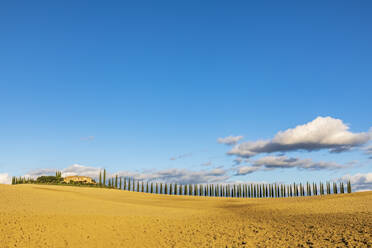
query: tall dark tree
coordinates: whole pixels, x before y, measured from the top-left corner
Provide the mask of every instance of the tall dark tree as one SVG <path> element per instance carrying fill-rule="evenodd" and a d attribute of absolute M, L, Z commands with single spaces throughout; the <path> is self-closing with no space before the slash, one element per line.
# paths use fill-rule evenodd
<path fill-rule="evenodd" d="M 103 176 L 103 186 L 106 187 L 106 169 L 104 169 Z"/>
<path fill-rule="evenodd" d="M 352 191 L 351 184 L 350 180 L 348 180 L 347 185 L 347 193 L 351 193 Z"/>
<path fill-rule="evenodd" d="M 324 195 L 324 186 L 322 182 L 319 183 L 320 190 L 319 188 L 320 194 L 320 195 Z"/>
<path fill-rule="evenodd" d="M 333 182 L 333 194 L 337 194 L 338 193 L 337 190 L 337 184 Z"/>
<path fill-rule="evenodd" d="M 100 170 L 99 175 L 99 185 L 101 188 L 102 184 L 102 174 Z"/>

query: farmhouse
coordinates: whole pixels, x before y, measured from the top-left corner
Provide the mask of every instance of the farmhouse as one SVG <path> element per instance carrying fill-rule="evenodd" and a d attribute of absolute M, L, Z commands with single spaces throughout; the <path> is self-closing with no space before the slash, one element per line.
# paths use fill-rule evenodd
<path fill-rule="evenodd" d="M 64 180 L 65 183 L 72 183 L 77 182 L 75 183 L 80 183 L 95 184 L 95 182 L 92 178 L 85 176 L 67 176 L 69 177 L 65 177 Z"/>

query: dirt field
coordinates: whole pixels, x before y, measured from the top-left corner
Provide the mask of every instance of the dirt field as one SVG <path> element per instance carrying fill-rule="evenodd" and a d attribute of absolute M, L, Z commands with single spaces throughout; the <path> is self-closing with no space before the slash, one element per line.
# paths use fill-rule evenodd
<path fill-rule="evenodd" d="M 118 247 L 371 247 L 372 239 L 372 192 L 355 193 L 342 195 L 275 199 L 236 199 L 155 195 L 115 190 L 61 186 L 21 185 L 0 185 L 0 247 L 103 247 L 107 248 Z"/>

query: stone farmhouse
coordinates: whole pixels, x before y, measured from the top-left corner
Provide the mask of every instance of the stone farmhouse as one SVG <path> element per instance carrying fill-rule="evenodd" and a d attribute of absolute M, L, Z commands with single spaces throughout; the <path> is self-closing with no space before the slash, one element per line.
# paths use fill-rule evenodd
<path fill-rule="evenodd" d="M 85 176 L 68 176 L 64 178 L 64 182 L 67 183 L 81 183 L 92 184 L 96 184 L 96 183 L 92 178 Z"/>

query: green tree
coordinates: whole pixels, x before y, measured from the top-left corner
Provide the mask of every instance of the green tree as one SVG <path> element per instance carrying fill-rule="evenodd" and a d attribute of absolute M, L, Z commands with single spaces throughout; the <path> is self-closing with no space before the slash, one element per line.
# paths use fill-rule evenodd
<path fill-rule="evenodd" d="M 343 194 L 344 194 L 344 186 L 343 182 L 340 182 L 340 193 Z"/>
<path fill-rule="evenodd" d="M 351 193 L 352 191 L 351 184 L 350 180 L 348 180 L 347 185 L 347 193 Z"/>
<path fill-rule="evenodd" d="M 103 186 L 106 187 L 106 169 L 104 169 L 103 176 Z"/>

